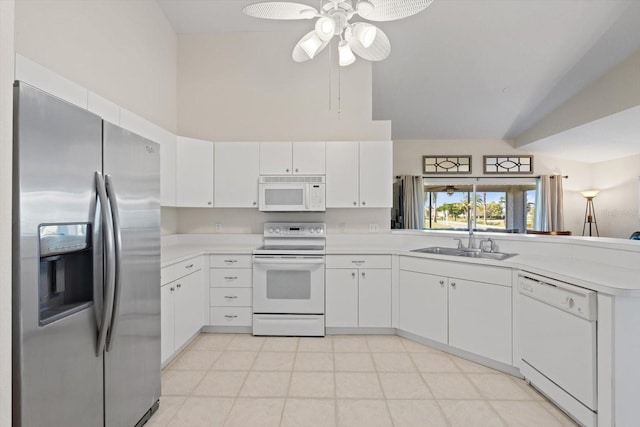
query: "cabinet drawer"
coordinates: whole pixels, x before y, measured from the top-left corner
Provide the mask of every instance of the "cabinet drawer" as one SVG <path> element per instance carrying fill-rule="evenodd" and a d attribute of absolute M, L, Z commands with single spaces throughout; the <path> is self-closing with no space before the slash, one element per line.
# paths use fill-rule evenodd
<path fill-rule="evenodd" d="M 217 254 L 215 255 L 210 255 L 210 268 L 251 268 L 252 264 L 252 255 L 221 255 Z"/>
<path fill-rule="evenodd" d="M 203 257 L 199 256 L 171 265 L 161 269 L 161 284 L 166 284 L 173 281 L 199 270 L 202 269 L 203 263 Z"/>
<path fill-rule="evenodd" d="M 326 257 L 326 268 L 374 268 L 387 269 L 391 268 L 392 261 L 391 260 L 391 255 L 330 255 Z"/>
<path fill-rule="evenodd" d="M 212 268 L 210 271 L 210 287 L 252 287 L 252 269 L 222 269 Z"/>
<path fill-rule="evenodd" d="M 252 311 L 251 307 L 212 307 L 210 310 L 210 324 L 216 326 L 252 326 Z"/>
<path fill-rule="evenodd" d="M 220 287 L 218 288 L 210 288 L 210 306 L 231 306 L 233 307 L 244 306 L 252 307 L 252 288 L 236 288 L 230 287 L 224 288 Z"/>

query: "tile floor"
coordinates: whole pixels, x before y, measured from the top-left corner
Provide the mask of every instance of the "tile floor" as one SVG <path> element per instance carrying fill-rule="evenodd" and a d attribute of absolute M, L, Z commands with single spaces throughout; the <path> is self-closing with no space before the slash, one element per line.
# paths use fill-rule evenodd
<path fill-rule="evenodd" d="M 146 426 L 191 427 L 308 427 L 323 426 L 346 427 L 483 427 L 529 426 L 533 427 L 576 426 L 573 422 L 523 381 L 513 377 L 397 336 L 330 336 L 323 338 L 255 337 L 244 334 L 202 334 L 162 372 L 162 393 L 159 410 Z"/>

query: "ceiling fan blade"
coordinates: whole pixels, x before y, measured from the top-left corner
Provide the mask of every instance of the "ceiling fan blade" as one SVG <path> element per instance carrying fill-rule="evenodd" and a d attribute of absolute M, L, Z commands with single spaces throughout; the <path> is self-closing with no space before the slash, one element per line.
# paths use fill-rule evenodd
<path fill-rule="evenodd" d="M 324 41 L 319 38 L 314 29 L 301 38 L 293 49 L 292 57 L 295 62 L 304 62 L 312 59 L 330 43 L 330 39 Z"/>
<path fill-rule="evenodd" d="M 262 2 L 248 5 L 243 9 L 243 13 L 250 16 L 258 18 L 285 20 L 310 19 L 317 15 L 317 10 L 308 5 L 299 3 L 289 2 Z"/>
<path fill-rule="evenodd" d="M 380 29 L 370 24 L 359 22 L 356 23 L 345 32 L 345 38 L 348 42 L 353 52 L 357 55 L 366 60 L 373 61 L 380 61 L 386 59 L 389 55 L 391 51 L 390 41 L 384 32 Z M 365 47 L 360 39 L 353 34 L 358 32 L 360 26 L 370 26 L 376 28 L 375 38 L 369 47 Z"/>
<path fill-rule="evenodd" d="M 372 21 L 387 21 L 396 20 L 408 17 L 418 13 L 425 9 L 431 4 L 433 0 L 367 0 L 373 4 L 373 8 L 370 12 L 359 14 L 363 18 Z"/>

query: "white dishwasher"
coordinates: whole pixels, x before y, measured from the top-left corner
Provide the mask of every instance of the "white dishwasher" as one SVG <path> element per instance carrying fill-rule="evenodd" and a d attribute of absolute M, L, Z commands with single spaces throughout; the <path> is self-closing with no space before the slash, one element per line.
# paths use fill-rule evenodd
<path fill-rule="evenodd" d="M 521 322 L 520 326 L 521 364 L 521 372 L 527 380 L 586 427 L 596 427 L 597 420 L 597 292 L 522 270 L 519 275 L 519 283 Z"/>

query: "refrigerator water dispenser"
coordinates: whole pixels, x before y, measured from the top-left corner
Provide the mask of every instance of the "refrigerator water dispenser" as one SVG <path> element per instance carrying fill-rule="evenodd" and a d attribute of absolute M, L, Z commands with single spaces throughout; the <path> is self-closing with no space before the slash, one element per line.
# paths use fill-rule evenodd
<path fill-rule="evenodd" d="M 93 301 L 93 249 L 91 243 L 91 223 L 66 223 L 64 224 L 44 224 L 39 226 L 39 325 L 43 326 L 82 310 L 92 305 Z"/>

